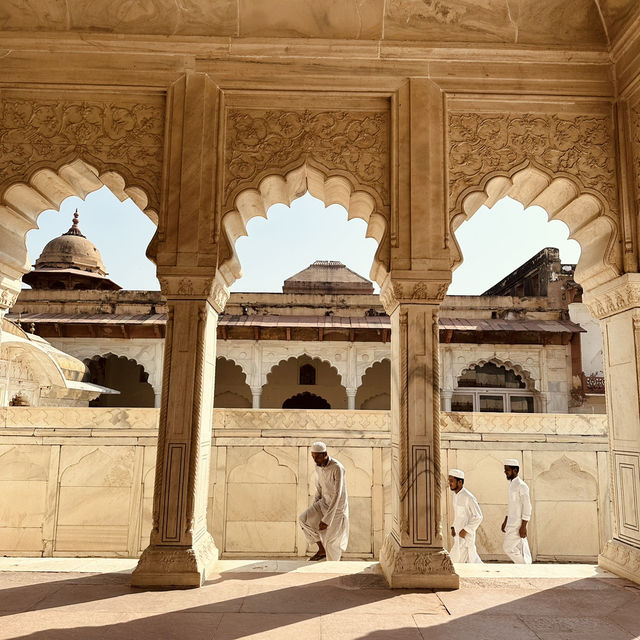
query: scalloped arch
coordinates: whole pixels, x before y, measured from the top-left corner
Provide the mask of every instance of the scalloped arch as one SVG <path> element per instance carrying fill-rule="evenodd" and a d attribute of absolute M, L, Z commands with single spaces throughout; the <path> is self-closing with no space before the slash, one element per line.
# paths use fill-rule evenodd
<path fill-rule="evenodd" d="M 85 364 L 89 361 L 93 361 L 97 362 L 100 358 L 108 358 L 110 355 L 120 360 L 133 363 L 137 366 L 141 367 L 142 371 L 148 378 L 149 374 L 144 365 L 134 358 L 131 358 L 125 355 L 119 355 L 110 351 L 101 354 L 97 354 L 89 358 L 86 358 L 82 361 L 86 363 Z M 149 382 L 146 379 L 145 382 Z"/>
<path fill-rule="evenodd" d="M 317 361 L 328 364 L 331 370 L 334 371 L 340 380 L 340 384 L 344 387 L 344 382 L 343 384 L 344 377 L 340 370 L 327 359 L 321 356 L 309 354 L 305 348 L 304 352 L 296 356 L 291 356 L 281 359 L 271 367 L 265 376 L 265 384 L 270 383 L 270 377 L 276 368 L 283 364 L 293 361 L 298 361 L 299 358 L 306 355 L 308 357 L 313 361 Z"/>
<path fill-rule="evenodd" d="M 533 378 L 530 372 L 520 365 L 509 360 L 505 361 L 498 358 L 483 358 L 471 363 L 457 367 L 454 376 L 456 383 L 456 389 L 458 380 L 464 372 L 480 367 L 488 363 L 494 364 L 499 367 L 504 367 L 506 370 L 511 371 L 520 377 L 525 383 L 527 389 L 531 391 L 541 391 L 538 387 L 538 381 Z"/>
<path fill-rule="evenodd" d="M 0 195 L 0 281 L 3 277 L 14 283 L 5 281 L 6 287 L 19 291 L 21 277 L 30 270 L 30 262 L 26 246 L 26 236 L 28 231 L 37 228 L 37 221 L 41 213 L 50 209 L 58 209 L 63 201 L 70 196 L 77 196 L 84 199 L 91 193 L 106 185 L 120 201 L 130 198 L 156 225 L 158 221 L 158 212 L 150 206 L 148 194 L 140 187 L 131 185 L 122 173 L 111 169 L 102 172 L 79 158 L 69 163 L 62 164 L 56 168 L 41 167 L 31 172 L 27 182 L 13 182 Z"/>
<path fill-rule="evenodd" d="M 244 382 L 249 386 L 248 380 L 251 372 L 245 370 L 245 363 L 237 360 L 229 356 L 216 356 L 216 361 L 223 360 L 230 364 L 235 368 L 239 368 L 241 372 L 244 376 Z"/>
<path fill-rule="evenodd" d="M 267 218 L 267 211 L 273 204 L 284 204 L 288 206 L 307 191 L 313 196 L 323 201 L 325 205 L 338 204 L 344 207 L 348 214 L 348 220 L 358 217 L 367 223 L 366 237 L 375 239 L 378 245 L 370 273 L 372 279 L 381 286 L 388 272 L 390 253 L 388 227 L 388 213 L 378 198 L 371 194 L 369 189 L 356 184 L 342 172 L 328 176 L 320 169 L 307 161 L 295 168 L 279 174 L 272 173 L 262 177 L 256 187 L 245 188 L 236 195 L 233 209 L 224 214 L 221 222 L 227 246 L 226 253 L 221 259 L 219 270 L 227 286 L 231 286 L 242 274 L 240 262 L 235 249 L 237 238 L 247 235 L 246 222 L 257 216 Z"/>
<path fill-rule="evenodd" d="M 357 385 L 359 389 L 362 386 L 364 377 L 374 366 L 382 364 L 384 361 L 388 361 L 391 366 L 391 360 L 389 356 L 380 356 L 371 362 L 363 369 L 360 374 L 360 370 L 357 375 Z"/>
<path fill-rule="evenodd" d="M 483 204 L 490 208 L 507 195 L 525 207 L 538 206 L 545 210 L 549 221 L 560 220 L 567 225 L 571 237 L 579 243 L 582 250 L 575 274 L 576 280 L 586 289 L 595 287 L 619 276 L 622 271 L 622 259 L 618 241 L 618 223 L 611 213 L 608 203 L 604 197 L 590 189 L 586 189 L 572 176 L 565 174 L 555 174 L 528 161 L 509 172 L 494 171 L 484 176 L 476 186 L 467 188 L 459 197 L 450 217 L 450 226 L 453 249 L 454 270 L 462 262 L 463 257 L 455 236 L 456 229 L 475 214 Z"/>

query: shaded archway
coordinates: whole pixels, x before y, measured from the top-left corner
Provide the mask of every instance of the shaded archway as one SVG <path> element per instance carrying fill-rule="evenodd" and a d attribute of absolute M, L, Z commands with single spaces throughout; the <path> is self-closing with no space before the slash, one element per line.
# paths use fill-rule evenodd
<path fill-rule="evenodd" d="M 216 367 L 214 401 L 214 407 L 219 408 L 250 408 L 252 405 L 252 396 L 251 389 L 246 381 L 246 375 L 241 366 L 234 361 L 223 357 L 216 358 Z"/>
<path fill-rule="evenodd" d="M 366 370 L 359 388 L 356 395 L 355 404 L 357 409 L 370 410 L 390 410 L 391 378 L 391 361 L 386 358 L 373 364 Z"/>
<path fill-rule="evenodd" d="M 152 386 L 148 381 L 149 375 L 142 365 L 138 364 L 135 360 L 109 353 L 103 356 L 95 356 L 84 361 L 89 370 L 90 382 L 117 390 L 120 394 L 103 395 L 90 402 L 90 406 L 97 407 L 155 407 L 155 394 Z"/>
<path fill-rule="evenodd" d="M 331 405 L 325 399 L 318 395 L 306 391 L 289 398 L 283 402 L 282 407 L 284 409 L 331 409 Z"/>
<path fill-rule="evenodd" d="M 341 381 L 341 377 L 337 369 L 327 362 L 318 358 L 312 358 L 306 355 L 291 357 L 276 364 L 267 375 L 267 383 L 262 387 L 261 408 L 283 408 L 286 400 L 305 392 L 323 398 L 333 409 L 347 409 L 347 397 L 346 390 Z M 315 369 L 315 384 L 300 384 L 300 369 L 306 367 L 307 376 L 309 365 Z"/>

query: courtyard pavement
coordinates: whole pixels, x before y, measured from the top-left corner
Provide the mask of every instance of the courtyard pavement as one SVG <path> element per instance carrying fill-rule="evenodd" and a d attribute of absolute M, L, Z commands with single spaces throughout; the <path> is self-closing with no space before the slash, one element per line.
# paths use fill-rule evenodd
<path fill-rule="evenodd" d="M 495 640 L 625 640 L 640 638 L 640 585 L 616 577 L 591 565 L 458 565 L 462 587 L 455 591 L 388 590 L 375 562 L 307 563 L 296 561 L 224 561 L 201 589 L 157 591 L 134 589 L 128 585 L 135 560 L 39 558 L 0 558 L 0 639 L 59 640 L 147 640 L 235 640 L 239 638 L 285 640 Z"/>

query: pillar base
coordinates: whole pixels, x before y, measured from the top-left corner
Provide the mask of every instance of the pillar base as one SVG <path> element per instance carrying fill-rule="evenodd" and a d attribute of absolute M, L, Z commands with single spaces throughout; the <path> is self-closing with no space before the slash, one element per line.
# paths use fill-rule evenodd
<path fill-rule="evenodd" d="M 390 588 L 459 589 L 459 576 L 455 572 L 453 565 L 447 551 L 441 548 L 401 547 L 393 535 L 389 534 L 386 538 L 380 554 L 380 565 L 386 580 Z"/>
<path fill-rule="evenodd" d="M 598 565 L 602 568 L 615 574 L 640 584 L 640 548 L 631 545 L 616 539 L 607 542 L 602 552 L 598 558 Z"/>
<path fill-rule="evenodd" d="M 218 559 L 218 551 L 211 535 L 207 532 L 192 547 L 150 546 L 145 549 L 132 576 L 132 587 L 174 587 L 183 588 L 200 587 L 211 573 Z"/>

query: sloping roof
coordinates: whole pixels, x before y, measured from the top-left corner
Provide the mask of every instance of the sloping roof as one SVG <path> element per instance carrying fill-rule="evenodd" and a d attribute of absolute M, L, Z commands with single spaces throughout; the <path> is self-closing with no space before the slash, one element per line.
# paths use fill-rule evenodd
<path fill-rule="evenodd" d="M 282 293 L 355 294 L 373 294 L 373 285 L 369 280 L 351 270 L 339 261 L 319 260 L 305 269 L 285 280 Z"/>

